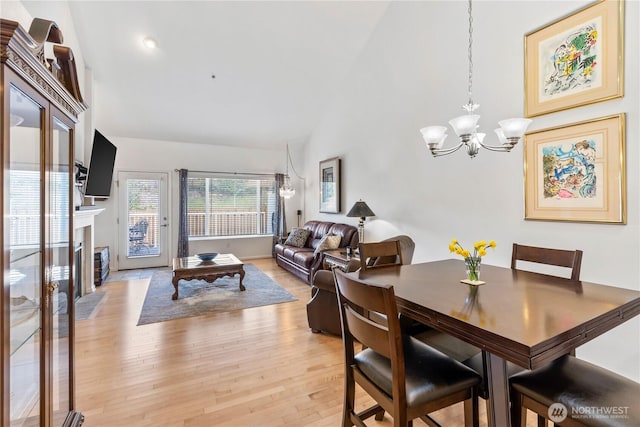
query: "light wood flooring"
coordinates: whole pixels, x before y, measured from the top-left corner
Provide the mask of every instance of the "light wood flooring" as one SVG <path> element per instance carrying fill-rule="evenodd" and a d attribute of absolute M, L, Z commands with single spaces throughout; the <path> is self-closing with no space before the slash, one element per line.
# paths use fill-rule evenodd
<path fill-rule="evenodd" d="M 307 325 L 306 304 L 310 294 L 310 286 L 277 266 L 272 259 L 249 260 L 290 292 L 298 301 L 237 311 L 136 326 L 149 281 L 145 278 L 107 282 L 96 290 L 107 293 L 91 318 L 76 322 L 76 406 L 85 416 L 85 427 L 105 426 L 235 426 L 317 426 L 338 427 L 341 421 L 343 384 L 342 342 L 339 337 L 311 333 Z M 435 418 L 445 426 L 463 426 L 462 404 L 434 413 Z M 386 414 L 383 421 L 368 420 L 368 426 L 392 426 L 392 419 Z M 361 390 L 356 398 L 362 408 L 372 403 Z M 484 403 L 481 399 L 481 426 L 486 426 Z M 413 425 L 425 425 L 418 419 Z"/>

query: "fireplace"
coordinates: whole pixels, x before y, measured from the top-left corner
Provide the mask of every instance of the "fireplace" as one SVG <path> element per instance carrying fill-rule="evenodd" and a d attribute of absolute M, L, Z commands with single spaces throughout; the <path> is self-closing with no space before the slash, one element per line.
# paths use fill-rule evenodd
<path fill-rule="evenodd" d="M 104 208 L 94 208 L 96 209 L 77 210 L 74 214 L 74 241 L 78 244 L 82 243 L 82 248 L 79 261 L 76 263 L 78 270 L 76 270 L 76 276 L 79 280 L 78 287 L 80 297 L 95 291 L 95 286 L 93 278 L 94 274 L 94 256 L 93 252 L 94 244 L 94 217 L 104 211 Z"/>

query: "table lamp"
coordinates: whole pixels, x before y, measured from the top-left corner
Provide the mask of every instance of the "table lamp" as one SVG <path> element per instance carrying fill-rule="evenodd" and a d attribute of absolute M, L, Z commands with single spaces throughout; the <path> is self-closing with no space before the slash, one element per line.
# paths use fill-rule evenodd
<path fill-rule="evenodd" d="M 358 217 L 360 218 L 358 227 L 360 236 L 360 241 L 364 243 L 364 222 L 366 219 L 366 217 L 370 217 L 375 216 L 374 212 L 372 211 L 364 201 L 360 200 L 355 203 L 346 216 L 349 217 Z"/>

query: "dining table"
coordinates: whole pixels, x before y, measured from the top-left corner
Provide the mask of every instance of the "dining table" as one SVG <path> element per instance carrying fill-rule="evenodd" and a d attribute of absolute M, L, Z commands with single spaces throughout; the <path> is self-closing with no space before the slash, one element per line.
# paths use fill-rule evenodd
<path fill-rule="evenodd" d="M 523 368 L 534 369 L 541 367 L 640 314 L 640 291 L 582 281 L 577 281 L 545 274 L 483 264 L 481 271 L 482 285 L 469 285 L 460 281 L 466 278 L 464 261 L 456 259 L 444 260 L 357 271 L 349 274 L 369 283 L 393 285 L 400 314 L 476 346 L 486 354 L 486 378 L 489 391 L 490 413 L 488 418 L 492 426 L 504 427 L 510 425 L 509 388 L 506 362 L 511 362 Z"/>

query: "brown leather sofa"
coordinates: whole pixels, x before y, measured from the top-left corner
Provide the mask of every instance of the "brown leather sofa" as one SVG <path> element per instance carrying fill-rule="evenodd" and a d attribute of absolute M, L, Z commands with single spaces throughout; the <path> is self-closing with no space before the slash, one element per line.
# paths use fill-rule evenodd
<path fill-rule="evenodd" d="M 312 283 L 311 294 L 311 298 L 307 304 L 307 314 L 309 327 L 313 333 L 324 332 L 336 335 L 341 335 L 341 328 L 339 311 L 333 273 L 327 270 L 318 270 L 315 275 Z M 399 240 L 402 256 L 403 264 L 411 264 L 415 248 L 415 243 L 409 236 L 403 235 L 398 235 L 385 240 Z M 355 271 L 360 268 L 360 261 L 353 259 L 349 262 L 346 271 Z"/>
<path fill-rule="evenodd" d="M 282 243 L 275 244 L 276 264 L 283 268 L 310 284 L 314 275 L 317 270 L 322 269 L 323 261 L 323 253 L 314 254 L 315 247 L 322 238 L 328 234 L 339 235 L 341 239 L 339 247 L 342 248 L 349 246 L 353 248 L 357 248 L 359 241 L 358 229 L 354 226 L 346 224 L 312 220 L 305 223 L 302 228 L 309 230 L 310 234 L 306 241 L 305 246 L 300 248 Z"/>

